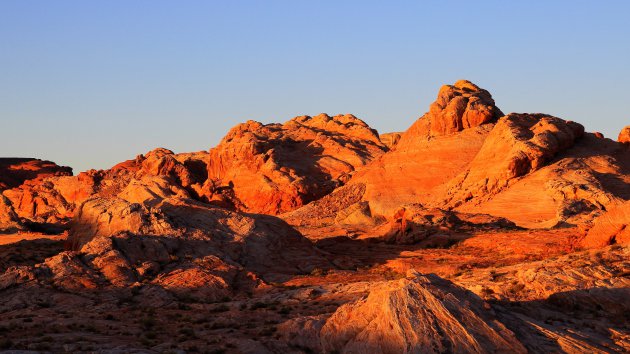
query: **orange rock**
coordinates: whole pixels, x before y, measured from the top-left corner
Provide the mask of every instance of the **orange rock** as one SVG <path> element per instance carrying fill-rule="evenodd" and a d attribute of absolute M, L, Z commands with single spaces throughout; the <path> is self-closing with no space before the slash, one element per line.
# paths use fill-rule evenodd
<path fill-rule="evenodd" d="M 526 353 L 526 349 L 511 331 L 498 321 L 490 306 L 474 294 L 434 275 L 422 276 L 412 270 L 406 279 L 397 280 L 373 286 L 367 298 L 341 306 L 326 322 L 321 330 L 321 343 L 323 352 L 368 353 L 437 353 L 441 352 L 470 353 L 505 352 Z"/>
<path fill-rule="evenodd" d="M 11 233 L 23 229 L 23 226 L 18 216 L 15 212 L 12 206 L 10 201 L 4 195 L 0 194 L 0 233 Z"/>
<path fill-rule="evenodd" d="M 108 170 L 90 170 L 75 176 L 66 176 L 57 172 L 53 176 L 44 173 L 38 178 L 26 181 L 17 187 L 2 192 L 10 202 L 16 214 L 21 218 L 40 224 L 64 224 L 72 218 L 75 208 L 91 196 L 114 197 L 119 195 L 124 199 L 135 202 L 176 195 L 201 199 L 202 187 L 207 177 L 206 162 L 207 152 L 175 154 L 170 150 L 159 148 L 146 154 L 118 164 Z"/>
<path fill-rule="evenodd" d="M 135 278 L 119 276 L 116 269 L 154 260 L 168 260 L 170 255 L 182 256 L 187 252 L 196 258 L 212 255 L 233 265 L 246 264 L 248 271 L 264 275 L 273 279 L 275 274 L 285 274 L 309 272 L 314 268 L 328 266 L 328 262 L 313 248 L 312 244 L 287 224 L 276 218 L 269 216 L 250 217 L 188 199 L 175 198 L 154 199 L 151 204 L 132 203 L 119 198 L 95 198 L 87 200 L 78 209 L 68 236 L 68 245 L 70 249 L 105 259 L 96 265 L 99 269 L 108 264 L 115 264 L 114 268 L 107 271 L 118 284 L 134 282 Z M 127 260 L 131 262 L 126 266 L 121 265 Z"/>
<path fill-rule="evenodd" d="M 53 162 L 36 159 L 26 158 L 0 158 L 0 191 L 20 186 L 26 181 L 36 179 L 40 180 L 46 177 L 57 176 L 72 176 L 72 168 L 64 166 L 59 166 Z"/>
<path fill-rule="evenodd" d="M 443 119 L 450 106 L 459 107 L 452 100 L 475 91 L 474 86 L 458 85 L 443 88 L 431 111 L 417 121 L 401 138 L 395 148 L 378 157 L 372 162 L 356 171 L 349 183 L 365 185 L 361 199 L 368 202 L 372 215 L 390 217 L 401 206 L 414 203 L 445 209 L 455 208 L 461 212 L 477 214 L 482 213 L 508 219 L 524 227 L 552 227 L 563 223 L 576 224 L 588 222 L 609 204 L 617 200 L 630 198 L 628 187 L 630 176 L 625 172 L 630 166 L 630 157 L 618 148 L 618 144 L 606 139 L 598 139 L 594 134 L 584 134 L 584 128 L 580 124 L 541 114 L 511 114 L 500 119 L 478 120 L 486 123 L 468 128 L 455 124 L 451 130 L 441 128 L 434 132 L 435 121 L 449 122 Z M 484 112 L 500 112 L 488 97 Z M 452 112 L 462 112 L 453 108 Z"/>
<path fill-rule="evenodd" d="M 342 184 L 355 169 L 368 163 L 375 157 L 387 150 L 386 146 L 380 141 L 377 133 L 361 120 L 351 115 L 340 115 L 333 117 L 323 114 L 314 117 L 304 116 L 297 117 L 283 124 L 263 124 L 251 121 L 238 125 L 229 132 L 218 146 L 210 150 L 206 188 L 208 199 L 227 190 L 232 190 L 236 199 L 232 201 L 237 208 L 250 212 L 276 214 L 292 210 L 329 193 L 336 187 Z"/>
<path fill-rule="evenodd" d="M 593 133 L 595 137 L 602 139 L 605 138 L 603 134 L 600 132 L 595 132 Z"/>
<path fill-rule="evenodd" d="M 603 247 L 608 245 L 615 244 L 630 245 L 630 201 L 626 201 L 617 203 L 609 208 L 604 214 L 595 219 L 594 224 L 586 236 L 582 241 L 582 246 L 589 248 Z"/>
<path fill-rule="evenodd" d="M 392 149 L 397 145 L 400 140 L 402 133 L 396 132 L 392 133 L 388 133 L 380 134 L 379 137 L 381 141 L 387 148 L 391 150 Z"/>
<path fill-rule="evenodd" d="M 630 144 L 630 126 L 625 126 L 620 132 L 618 138 L 618 142 L 626 144 Z"/>
<path fill-rule="evenodd" d="M 576 123 L 540 114 L 510 114 L 499 120 L 485 140 L 483 146 L 468 167 L 461 176 L 450 183 L 453 187 L 449 191 L 450 204 L 456 206 L 473 198 L 484 196 L 495 193 L 506 187 L 512 179 L 523 176 L 539 169 L 550 161 L 556 154 L 571 147 L 577 139 L 584 135 L 584 127 Z"/>
<path fill-rule="evenodd" d="M 466 80 L 461 80 L 452 85 L 445 85 L 440 89 L 436 101 L 431 104 L 429 111 L 412 126 L 405 135 L 428 135 L 433 136 L 449 134 L 475 127 L 498 120 L 503 114 L 499 108 L 495 106 L 495 102 L 489 92 Z M 402 141 L 409 140 L 409 137 L 405 138 L 403 134 Z"/>

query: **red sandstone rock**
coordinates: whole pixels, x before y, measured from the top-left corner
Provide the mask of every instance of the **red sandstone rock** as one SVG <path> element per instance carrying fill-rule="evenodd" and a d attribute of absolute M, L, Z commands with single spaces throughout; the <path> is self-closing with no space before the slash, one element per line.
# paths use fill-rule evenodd
<path fill-rule="evenodd" d="M 0 158 L 0 191 L 7 189 L 18 187 L 26 181 L 36 179 L 40 180 L 46 177 L 57 176 L 72 176 L 72 168 L 64 166 L 59 166 L 52 162 L 37 159 L 23 158 Z"/>
<path fill-rule="evenodd" d="M 620 132 L 618 138 L 618 142 L 625 144 L 630 144 L 630 126 L 625 126 Z"/>
<path fill-rule="evenodd" d="M 92 170 L 83 172 L 76 176 L 45 176 L 32 180 L 28 180 L 18 187 L 8 189 L 2 192 L 10 202 L 15 213 L 21 218 L 41 224 L 64 224 L 71 219 L 77 206 L 92 196 L 113 197 L 118 195 L 133 202 L 142 202 L 161 197 L 176 196 L 201 198 L 203 184 L 207 178 L 206 163 L 207 152 L 175 154 L 170 150 L 159 148 L 146 154 L 118 164 L 108 170 Z"/>
<path fill-rule="evenodd" d="M 0 279 L 0 314 L 10 314 L 0 325 L 14 342 L 1 341 L 4 346 L 55 351 L 84 351 L 82 346 L 64 347 L 81 335 L 96 351 L 128 352 L 177 348 L 206 351 L 232 349 L 244 352 L 431 352 L 627 352 L 630 344 L 626 329 L 630 246 L 627 245 L 630 156 L 620 143 L 583 133 L 581 125 L 544 115 L 509 115 L 497 120 L 498 111 L 488 93 L 465 81 L 443 89 L 432 109 L 396 142 L 396 134 L 379 136 L 353 116 L 299 117 L 283 125 L 249 122 L 234 129 L 218 147 L 208 152 L 177 154 L 160 148 L 102 171 L 88 171 L 75 176 L 43 176 L 25 180 L 0 194 L 0 230 L 16 240 L 35 223 L 63 223 L 73 218 L 68 241 L 70 251 L 60 252 L 60 241 L 48 240 L 47 252 L 29 252 L 29 240 L 20 248 L 3 245 Z M 275 213 L 302 206 L 280 216 L 314 239 L 316 247 L 279 218 L 257 214 L 244 214 L 219 207 Z M 53 326 L 55 342 L 41 343 L 41 321 L 53 313 L 63 314 Z M 455 280 L 456 285 L 432 275 L 396 280 L 401 270 L 420 268 Z M 85 335 L 115 331 L 146 334 L 139 338 Z M 587 230 L 582 247 L 615 246 L 575 253 L 575 244 Z M 532 230 L 516 230 L 506 218 Z M 535 227 L 564 226 L 546 231 Z"/>
<path fill-rule="evenodd" d="M 484 144 L 468 167 L 460 177 L 451 182 L 452 187 L 449 192 L 452 203 L 456 206 L 470 199 L 495 193 L 506 187 L 512 179 L 523 176 L 539 169 L 550 161 L 558 153 L 571 147 L 584 133 L 584 127 L 576 123 L 540 114 L 511 114 L 500 119 L 485 140 Z"/>
<path fill-rule="evenodd" d="M 364 199 L 369 201 L 373 213 L 387 216 L 392 215 L 401 205 L 413 203 L 425 203 L 444 192 L 445 184 L 462 172 L 474 158 L 483 145 L 495 122 L 502 114 L 488 92 L 467 81 L 459 81 L 453 86 L 447 85 L 442 87 L 436 101 L 432 104 L 429 112 L 415 122 L 401 137 L 395 149 L 386 153 L 355 173 L 350 183 L 364 183 L 366 187 Z"/>
<path fill-rule="evenodd" d="M 630 175 L 625 172 L 630 166 L 630 157 L 619 149 L 619 144 L 584 133 L 584 129 L 580 124 L 541 114 L 510 114 L 494 123 L 494 119 L 478 126 L 444 134 L 431 132 L 432 121 L 443 116 L 430 111 L 407 131 L 393 150 L 389 151 L 355 173 L 349 184 L 360 184 L 366 187 L 361 199 L 368 202 L 372 215 L 390 217 L 403 205 L 416 203 L 444 209 L 453 208 L 466 213 L 484 213 L 508 219 L 524 227 L 550 227 L 563 224 L 581 224 L 589 221 L 610 203 L 629 198 Z M 453 88 L 446 87 L 432 107 L 449 107 L 444 102 Z M 485 111 L 500 111 L 489 106 Z"/>
<path fill-rule="evenodd" d="M 342 115 L 331 117 L 324 113 L 314 117 L 305 116 L 297 117 L 283 124 L 271 124 L 265 125 L 252 121 L 239 125 L 231 130 L 224 138 L 221 143 L 210 151 L 208 170 L 207 193 L 210 199 L 226 190 L 233 190 L 234 196 L 233 205 L 244 211 L 271 214 L 276 214 L 292 210 L 329 193 L 336 187 L 342 184 L 355 169 L 366 164 L 386 150 L 377 133 L 359 119 L 351 115 Z"/>
<path fill-rule="evenodd" d="M 468 214 L 434 208 L 426 208 L 418 204 L 410 204 L 402 207 L 397 211 L 391 219 L 390 228 L 384 238 L 385 242 L 400 244 L 414 244 L 432 237 L 437 234 L 452 233 L 470 233 L 477 232 L 481 230 L 502 230 L 517 229 L 516 225 L 508 220 L 484 214 Z M 432 240 L 437 242 L 440 240 Z"/>
<path fill-rule="evenodd" d="M 496 105 L 489 92 L 466 80 L 461 80 L 452 85 L 445 85 L 440 89 L 436 101 L 431 104 L 429 112 L 415 122 L 405 135 L 428 135 L 433 136 L 449 134 L 457 132 L 489 123 L 494 122 L 504 115 Z M 407 141 L 409 137 L 405 138 L 403 134 L 402 142 Z"/>
<path fill-rule="evenodd" d="M 509 352 L 526 353 L 526 349 L 517 339 L 513 333 L 497 320 L 495 313 L 488 304 L 464 289 L 433 275 L 424 276 L 411 272 L 408 278 L 389 282 L 373 287 L 367 297 L 353 303 L 341 306 L 326 322 L 321 331 L 322 350 L 326 352 L 355 353 L 439 353 L 444 352 L 465 353 Z"/>
<path fill-rule="evenodd" d="M 109 259 L 100 263 L 104 265 L 132 261 L 121 268 L 133 268 L 137 264 L 147 261 L 168 259 L 169 255 L 188 252 L 196 258 L 212 255 L 224 260 L 246 264 L 248 270 L 271 278 L 289 272 L 309 272 L 316 267 L 326 267 L 328 264 L 306 239 L 279 219 L 262 216 L 257 218 L 247 217 L 234 212 L 181 198 L 167 198 L 148 204 L 131 203 L 122 199 L 112 198 L 108 199 L 96 198 L 87 201 L 78 208 L 68 240 L 71 249 Z M 116 276 L 125 280 L 118 284 L 134 282 L 136 278 Z M 146 242 L 141 249 L 131 245 L 140 241 Z M 116 242 L 99 240 L 108 240 L 113 237 Z M 113 254 L 118 261 L 110 260 Z M 98 269 L 103 267 L 95 263 Z M 121 256 L 116 255 L 115 249 Z"/>
<path fill-rule="evenodd" d="M 397 145 L 400 140 L 402 133 L 396 132 L 392 133 L 388 133 L 380 134 L 379 137 L 381 141 L 387 148 L 391 150 L 392 149 Z"/>
<path fill-rule="evenodd" d="M 608 210 L 596 219 L 593 226 L 589 231 L 582 243 L 583 247 L 592 248 L 602 247 L 613 244 L 619 244 L 626 245 L 630 244 L 630 201 L 626 201 L 617 203 L 608 207 Z"/>
<path fill-rule="evenodd" d="M 19 230 L 24 228 L 18 216 L 12 207 L 11 203 L 4 195 L 0 194 L 0 233 L 10 233 Z"/>

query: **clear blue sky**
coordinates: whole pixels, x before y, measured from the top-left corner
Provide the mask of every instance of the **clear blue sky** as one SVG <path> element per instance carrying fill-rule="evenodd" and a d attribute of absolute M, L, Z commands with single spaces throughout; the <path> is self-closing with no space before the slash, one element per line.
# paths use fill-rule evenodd
<path fill-rule="evenodd" d="M 208 150 L 236 123 L 251 119 L 266 122 L 283 122 L 297 115 L 353 113 L 381 132 L 404 130 L 426 111 L 441 85 L 464 77 L 491 91 L 503 112 L 544 112 L 583 123 L 589 131 L 600 131 L 613 139 L 630 120 L 630 1 L 283 1 L 58 1 L 0 0 L 0 155 L 45 158 L 76 168 L 74 173 L 91 168 L 105 168 L 161 145 L 177 152 Z"/>

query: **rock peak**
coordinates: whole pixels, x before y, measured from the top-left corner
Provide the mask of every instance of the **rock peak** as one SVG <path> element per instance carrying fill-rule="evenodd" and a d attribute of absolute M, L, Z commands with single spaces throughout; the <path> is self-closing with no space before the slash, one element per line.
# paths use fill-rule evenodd
<path fill-rule="evenodd" d="M 502 111 L 497 107 L 490 93 L 471 82 L 466 80 L 459 80 L 453 85 L 446 85 L 442 86 L 438 94 L 436 101 L 431 104 L 429 112 L 424 116 L 429 122 L 430 135 L 443 135 L 457 132 L 469 128 L 496 121 L 503 115 Z"/>

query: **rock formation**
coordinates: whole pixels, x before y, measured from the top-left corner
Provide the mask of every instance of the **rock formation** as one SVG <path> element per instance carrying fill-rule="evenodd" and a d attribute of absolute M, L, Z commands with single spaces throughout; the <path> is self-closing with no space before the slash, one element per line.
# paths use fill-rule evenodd
<path fill-rule="evenodd" d="M 437 208 L 426 208 L 418 204 L 410 204 L 402 207 L 395 213 L 390 222 L 390 229 L 384 237 L 385 242 L 400 244 L 415 244 L 430 237 L 437 242 L 436 234 L 451 232 L 462 233 L 470 233 L 481 230 L 495 230 L 499 229 L 506 230 L 517 228 L 515 224 L 506 219 L 484 214 L 468 214 L 445 210 Z"/>
<path fill-rule="evenodd" d="M 630 166 L 630 158 L 619 148 L 619 144 L 606 139 L 599 139 L 593 134 L 585 134 L 581 124 L 541 114 L 510 114 L 499 119 L 500 112 L 487 92 L 468 82 L 459 82 L 452 86 L 444 86 L 429 111 L 404 133 L 394 149 L 382 155 L 354 174 L 348 184 L 360 184 L 366 187 L 361 199 L 368 202 L 372 215 L 390 218 L 404 205 L 419 203 L 428 207 L 457 210 L 466 213 L 484 213 L 508 219 L 523 227 L 550 227 L 563 224 L 581 224 L 593 219 L 611 203 L 630 198 L 627 186 L 630 181 L 629 175 L 625 172 Z"/>
<path fill-rule="evenodd" d="M 467 169 L 462 173 L 461 177 L 454 180 L 449 194 L 453 194 L 451 201 L 457 206 L 467 200 L 477 197 L 487 197 L 498 192 L 509 185 L 514 178 L 520 177 L 537 170 L 549 162 L 558 153 L 571 147 L 584 133 L 584 128 L 580 124 L 540 114 L 510 114 L 500 119 L 485 140 L 483 145 Z"/>
<path fill-rule="evenodd" d="M 19 230 L 24 228 L 19 218 L 13 209 L 10 201 L 4 196 L 0 193 L 0 233 L 10 233 Z"/>
<path fill-rule="evenodd" d="M 489 304 L 464 289 L 433 275 L 424 276 L 411 272 L 406 279 L 389 282 L 373 288 L 366 298 L 353 303 L 341 306 L 326 322 L 321 331 L 321 341 L 324 352 L 355 353 L 440 353 L 444 352 L 461 353 L 511 352 L 524 353 L 528 352 L 509 329 L 498 321 Z"/>
<path fill-rule="evenodd" d="M 380 134 L 379 137 L 381 141 L 387 148 L 391 150 L 392 149 L 397 145 L 400 140 L 402 133 L 396 132 L 392 133 L 388 133 Z"/>
<path fill-rule="evenodd" d="M 140 155 L 135 159 L 120 163 L 108 170 L 90 170 L 73 176 L 58 172 L 43 174 L 36 179 L 26 181 L 19 186 L 1 192 L 10 202 L 15 213 L 22 219 L 41 224 L 65 224 L 71 219 L 77 206 L 92 196 L 112 197 L 121 193 L 121 197 L 136 201 L 143 198 L 148 199 L 158 196 L 172 195 L 189 196 L 199 199 L 207 174 L 205 167 L 207 153 L 191 153 L 178 155 L 167 149 L 159 148 L 144 155 Z"/>
<path fill-rule="evenodd" d="M 210 199 L 219 198 L 224 190 L 233 190 L 235 200 L 231 203 L 238 209 L 250 212 L 276 214 L 289 211 L 322 197 L 344 183 L 350 174 L 387 150 L 386 146 L 380 141 L 377 133 L 361 120 L 351 115 L 342 115 L 331 117 L 324 113 L 314 117 L 305 116 L 297 117 L 283 124 L 271 124 L 265 125 L 252 121 L 236 126 L 224 138 L 219 145 L 211 150 L 208 162 L 208 181 L 206 185 Z"/>
<path fill-rule="evenodd" d="M 412 125 L 406 133 L 407 137 L 401 139 L 408 144 L 414 135 L 423 135 L 435 136 L 455 133 L 467 129 L 494 122 L 504 115 L 496 105 L 489 92 L 466 80 L 461 80 L 452 85 L 443 85 L 439 91 L 436 101 L 431 104 L 429 111 Z"/>
<path fill-rule="evenodd" d="M 402 136 L 394 149 L 381 156 L 355 174 L 350 183 L 363 183 L 367 186 L 363 199 L 369 201 L 373 214 L 390 216 L 404 204 L 417 203 L 425 203 L 433 199 L 436 194 L 444 193 L 444 185 L 459 174 L 473 159 L 482 146 L 485 138 L 492 129 L 494 123 L 502 114 L 488 92 L 467 81 L 459 81 L 454 85 L 446 85 L 442 87 L 435 102 L 431 104 L 430 110 L 413 124 Z"/>
<path fill-rule="evenodd" d="M 50 161 L 45 161 L 37 159 L 25 158 L 0 158 L 0 191 L 20 186 L 26 181 L 36 179 L 40 180 L 46 177 L 57 176 L 72 176 L 72 168 L 64 166 L 60 166 Z"/>

